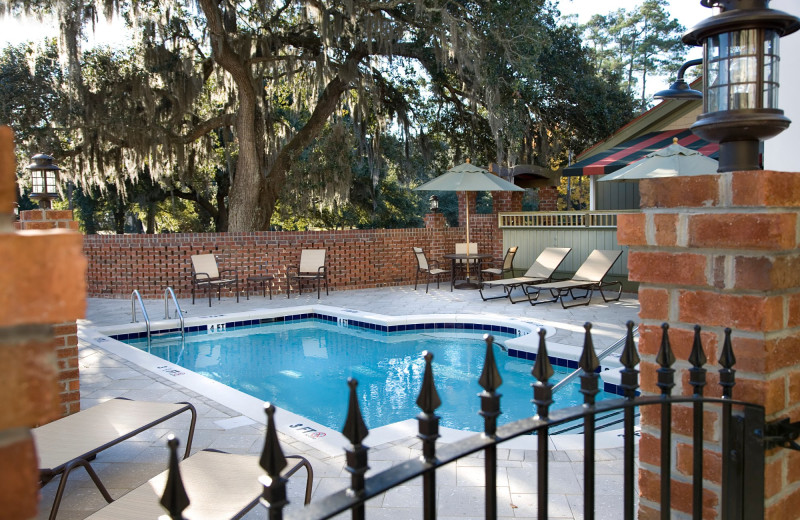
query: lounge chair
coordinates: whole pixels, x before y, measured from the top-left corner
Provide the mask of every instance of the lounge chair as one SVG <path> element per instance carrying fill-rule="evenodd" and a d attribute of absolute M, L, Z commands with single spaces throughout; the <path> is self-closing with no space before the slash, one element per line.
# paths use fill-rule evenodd
<path fill-rule="evenodd" d="M 564 309 L 580 305 L 589 305 L 594 290 L 599 290 L 604 302 L 617 301 L 621 297 L 622 285 L 621 281 L 607 282 L 602 281 L 613 265 L 622 254 L 621 250 L 594 250 L 578 269 L 571 279 L 550 282 L 546 283 L 524 286 L 523 288 L 531 305 L 560 301 Z M 618 286 L 617 295 L 611 298 L 606 298 L 603 288 Z M 544 300 L 538 299 L 543 291 L 550 291 L 552 298 Z M 568 294 L 574 302 L 579 299 L 579 303 L 565 304 L 564 299 Z M 573 291 L 582 289 L 586 293 L 581 296 L 576 296 Z"/>
<path fill-rule="evenodd" d="M 214 254 L 191 255 L 192 269 L 192 303 L 195 304 L 195 297 L 196 289 L 200 287 L 205 287 L 208 295 L 209 303 L 209 308 L 211 305 L 211 294 L 210 289 L 216 288 L 218 292 L 218 300 L 221 299 L 221 288 L 233 286 L 236 294 L 237 303 L 239 302 L 238 277 L 236 270 L 230 269 L 219 270 L 217 260 Z"/>
<path fill-rule="evenodd" d="M 491 267 L 482 269 L 480 273 L 502 279 L 506 273 L 510 273 L 513 278 L 514 274 L 513 260 L 518 249 L 518 246 L 513 246 L 508 248 L 501 265 L 498 267 Z"/>
<path fill-rule="evenodd" d="M 83 466 L 106 501 L 111 502 L 112 498 L 89 462 L 99 453 L 184 412 L 190 412 L 191 417 L 184 458 L 190 453 L 196 420 L 196 409 L 189 403 L 170 403 L 135 401 L 122 398 L 116 398 L 34 429 L 32 431 L 39 462 L 41 487 L 57 476 L 61 477 L 49 518 L 55 520 L 70 473 L 77 467 Z"/>
<path fill-rule="evenodd" d="M 571 248 L 566 248 L 548 247 L 542 251 L 531 266 L 522 276 L 518 277 L 483 282 L 482 286 L 479 292 L 484 301 L 502 298 L 508 298 L 513 304 L 522 301 L 528 301 L 527 295 L 522 298 L 514 299 L 510 296 L 514 288 L 520 287 L 531 284 L 543 283 L 550 281 L 557 268 L 559 267 L 571 250 Z M 500 287 L 504 290 L 502 295 L 486 297 L 483 290 L 494 287 Z"/>
<path fill-rule="evenodd" d="M 240 518 L 257 505 L 265 487 L 258 480 L 266 473 L 259 465 L 259 457 L 255 455 L 239 455 L 204 449 L 179 463 L 180 477 L 189 499 L 189 506 L 183 512 L 183 518 L 189 520 L 205 518 L 223 519 Z M 166 518 L 160 501 L 165 489 L 169 471 L 168 469 L 90 516 L 86 520 L 132 520 Z M 305 495 L 305 505 L 310 502 L 313 474 L 309 462 L 303 457 L 287 455 L 286 459 L 301 459 L 296 463 L 290 462 L 282 476 L 288 478 L 303 466 L 308 471 Z"/>
<path fill-rule="evenodd" d="M 303 249 L 301 253 L 299 265 L 292 265 L 287 267 L 287 299 L 290 295 L 291 285 L 292 281 L 297 281 L 298 289 L 298 293 L 302 294 L 302 281 L 308 281 L 316 282 L 319 300 L 320 296 L 320 282 L 324 281 L 326 288 L 326 295 L 329 295 L 326 261 L 326 249 Z"/>
<path fill-rule="evenodd" d="M 427 276 L 426 285 L 426 293 L 428 293 L 428 289 L 431 278 L 435 276 L 437 283 L 437 288 L 440 287 L 440 275 L 451 273 L 448 270 L 439 268 L 439 263 L 435 260 L 429 262 L 424 253 L 422 248 L 413 247 L 413 251 L 418 264 L 415 276 L 415 290 L 417 289 L 418 279 L 420 274 L 423 274 Z M 451 292 L 453 289 L 453 281 L 451 276 Z"/>

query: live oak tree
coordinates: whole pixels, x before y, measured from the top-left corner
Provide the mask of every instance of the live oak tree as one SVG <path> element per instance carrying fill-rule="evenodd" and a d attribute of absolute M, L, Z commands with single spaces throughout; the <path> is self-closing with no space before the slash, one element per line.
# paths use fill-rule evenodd
<path fill-rule="evenodd" d="M 405 129 L 410 111 L 390 73 L 395 58 L 405 58 L 425 70 L 443 90 L 432 93 L 475 111 L 479 98 L 491 95 L 493 88 L 482 59 L 490 52 L 511 64 L 537 55 L 541 48 L 539 17 L 547 2 L 412 0 L 326 0 L 238 2 L 231 0 L 105 2 L 4 0 L 4 13 L 53 11 L 59 15 L 61 55 L 66 59 L 71 106 L 82 112 L 74 129 L 73 149 L 79 150 L 81 176 L 102 179 L 125 172 L 130 176 L 146 167 L 158 179 L 168 179 L 178 189 L 222 157 L 230 182 L 227 229 L 234 231 L 266 229 L 293 161 L 309 145 L 334 115 L 348 113 L 363 129 L 375 129 L 374 119 L 395 120 Z M 89 73 L 80 48 L 81 38 L 100 14 L 122 16 L 133 28 L 132 53 L 98 56 Z M 329 175 L 334 181 L 341 172 L 331 171 Z"/>

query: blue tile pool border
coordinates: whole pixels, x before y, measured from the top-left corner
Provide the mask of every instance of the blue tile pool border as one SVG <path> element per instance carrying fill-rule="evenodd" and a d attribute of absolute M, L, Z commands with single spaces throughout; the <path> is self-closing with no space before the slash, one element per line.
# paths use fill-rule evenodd
<path fill-rule="evenodd" d="M 361 328 L 367 330 L 387 333 L 396 332 L 426 330 L 465 330 L 503 333 L 513 335 L 520 335 L 528 331 L 513 327 L 476 323 L 463 323 L 441 322 L 394 325 L 385 325 L 346 318 L 342 318 L 322 313 L 312 312 L 268 318 L 215 322 L 214 325 L 223 324 L 226 329 L 240 327 L 314 319 L 342 325 L 348 328 Z M 121 341 L 147 337 L 146 331 L 131 333 L 113 334 L 108 337 Z M 208 325 L 203 325 L 186 327 L 186 332 L 194 332 L 207 330 Z M 180 328 L 171 328 L 169 329 L 158 329 L 157 334 L 180 333 Z"/>

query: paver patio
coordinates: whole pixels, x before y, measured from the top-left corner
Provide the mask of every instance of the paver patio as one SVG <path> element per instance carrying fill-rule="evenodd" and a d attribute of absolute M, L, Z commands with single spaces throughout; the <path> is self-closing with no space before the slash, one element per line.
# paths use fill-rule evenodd
<path fill-rule="evenodd" d="M 604 303 L 598 295 L 591 306 L 565 310 L 555 304 L 533 307 L 526 303 L 512 305 L 504 300 L 482 302 L 476 291 L 431 290 L 430 294 L 405 286 L 355 291 L 333 291 L 318 301 L 315 292 L 287 299 L 281 294 L 271 300 L 258 296 L 236 303 L 234 299 L 213 300 L 211 309 L 202 298 L 193 306 L 190 299 L 179 301 L 186 315 L 191 317 L 319 303 L 334 306 L 389 315 L 412 314 L 475 314 L 532 321 L 558 328 L 551 341 L 581 348 L 584 322 L 592 321 L 595 347 L 607 347 L 624 334 L 626 320 L 637 320 L 638 302 L 634 295 L 624 295 L 620 302 Z M 113 397 L 166 401 L 191 401 L 197 408 L 199 417 L 192 452 L 208 447 L 236 453 L 260 453 L 264 440 L 264 424 L 190 390 L 164 376 L 142 368 L 99 347 L 80 340 L 81 407 L 85 408 Z M 114 497 L 118 497 L 162 471 L 167 461 L 165 438 L 170 431 L 185 437 L 187 421 L 176 418 L 161 428 L 151 430 L 99 455 L 93 464 Z M 498 449 L 498 515 L 509 518 L 536 518 L 536 453 L 533 439 L 529 448 L 516 442 L 513 449 Z M 582 453 L 580 439 L 562 436 L 550 444 L 558 448 L 550 452 L 550 518 L 582 519 Z M 483 467 L 479 456 L 463 459 L 437 472 L 439 518 L 480 518 L 483 507 Z M 331 456 L 289 435 L 279 434 L 284 452 L 305 455 L 312 463 L 315 474 L 312 502 L 349 485 L 349 475 L 344 469 L 344 454 Z M 622 451 L 620 438 L 618 446 L 597 450 L 596 512 L 599 518 L 618 518 L 622 510 Z M 368 519 L 421 519 L 421 481 L 415 480 L 368 502 Z M 84 472 L 78 471 L 71 477 L 59 514 L 60 520 L 81 519 L 106 504 Z M 411 436 L 393 442 L 372 445 L 368 435 L 370 473 L 381 471 L 399 462 L 420 455 L 418 438 Z M 82 327 L 99 327 L 130 322 L 130 300 L 90 298 L 86 319 L 78 323 Z M 290 480 L 290 508 L 302 507 L 303 474 Z M 43 490 L 39 518 L 46 518 L 57 484 L 51 482 Z M 152 320 L 163 318 L 163 300 L 145 302 Z M 265 510 L 258 505 L 246 518 L 266 518 Z"/>

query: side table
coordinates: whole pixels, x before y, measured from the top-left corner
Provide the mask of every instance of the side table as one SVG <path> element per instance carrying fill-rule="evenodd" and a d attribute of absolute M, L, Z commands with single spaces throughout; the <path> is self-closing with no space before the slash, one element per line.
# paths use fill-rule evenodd
<path fill-rule="evenodd" d="M 246 281 L 246 297 L 249 301 L 250 285 L 251 283 L 256 284 L 261 284 L 262 292 L 263 296 L 266 297 L 266 291 L 268 286 L 269 290 L 269 297 L 271 301 L 272 297 L 272 281 L 275 277 L 271 275 L 258 275 L 256 276 L 249 276 Z"/>

